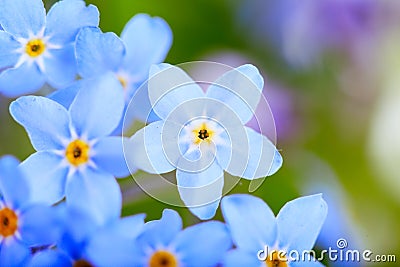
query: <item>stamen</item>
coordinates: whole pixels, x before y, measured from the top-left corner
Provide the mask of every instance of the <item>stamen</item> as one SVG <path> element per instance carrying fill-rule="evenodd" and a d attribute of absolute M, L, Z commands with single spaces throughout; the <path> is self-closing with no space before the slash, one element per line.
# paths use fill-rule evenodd
<path fill-rule="evenodd" d="M 18 218 L 15 212 L 7 207 L 0 210 L 0 235 L 4 237 L 7 237 L 13 235 L 17 231 L 18 225 Z"/>
<path fill-rule="evenodd" d="M 75 261 L 73 267 L 94 267 L 91 263 L 83 259 L 78 259 L 80 260 Z"/>
<path fill-rule="evenodd" d="M 68 160 L 72 165 L 77 166 L 88 162 L 89 158 L 89 150 L 90 148 L 88 144 L 81 140 L 78 139 L 70 143 L 66 149 L 65 155 Z"/>
<path fill-rule="evenodd" d="M 199 131 L 198 138 L 202 139 L 203 140 L 209 137 L 209 134 L 206 129 L 203 129 Z"/>
<path fill-rule="evenodd" d="M 40 39 L 32 39 L 34 40 L 30 40 L 26 45 L 26 49 L 25 49 L 27 54 L 32 57 L 36 57 L 39 56 L 45 51 L 46 47 L 45 43 Z"/>
<path fill-rule="evenodd" d="M 287 261 L 285 257 L 281 257 L 281 255 L 277 254 L 280 252 L 276 251 L 273 251 L 267 258 L 265 261 L 266 266 L 269 267 L 287 267 Z"/>
<path fill-rule="evenodd" d="M 175 256 L 171 253 L 167 251 L 161 250 L 157 251 L 151 256 L 151 257 L 149 261 L 149 267 L 176 267 L 178 266 L 178 262 Z"/>

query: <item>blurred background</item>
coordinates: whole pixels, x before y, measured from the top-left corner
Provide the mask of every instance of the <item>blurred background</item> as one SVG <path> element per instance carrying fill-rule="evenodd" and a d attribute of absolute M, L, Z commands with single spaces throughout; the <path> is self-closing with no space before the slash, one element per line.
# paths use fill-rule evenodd
<path fill-rule="evenodd" d="M 374 254 L 395 254 L 399 263 L 400 259 L 400 2 L 388 0 L 192 0 L 135 0 L 91 0 L 85 2 L 96 5 L 100 11 L 100 27 L 104 32 L 113 31 L 119 35 L 127 21 L 138 12 L 163 17 L 173 30 L 174 41 L 166 62 L 173 64 L 202 60 L 209 60 L 227 64 L 234 67 L 247 63 L 257 65 L 266 80 L 264 92 L 275 118 L 277 137 L 277 146 L 284 158 L 284 165 L 278 173 L 266 179 L 254 194 L 264 199 L 276 213 L 288 201 L 303 195 L 322 192 L 329 206 L 329 215 L 317 244 L 318 250 L 330 247 L 337 249 L 336 242 L 340 237 L 347 240 L 349 249 L 372 250 Z M 14 154 L 22 160 L 32 153 L 33 149 L 23 128 L 14 123 L 7 112 L 10 100 L 0 97 L 0 154 Z M 131 178 L 120 180 L 124 196 L 123 214 L 146 213 L 149 220 L 159 218 L 164 207 L 175 208 L 161 203 L 142 192 Z M 184 208 L 178 208 L 184 219 L 185 225 L 195 224 L 198 220 Z M 230 193 L 248 192 L 249 182 L 243 179 Z M 367 266 L 399 266 L 395 263 L 372 263 Z M 323 262 L 330 266 L 345 266 L 345 264 Z M 266 124 L 263 132 L 274 134 Z M 262 118 L 264 109 L 260 108 L 258 116 Z M 46 1 L 49 8 L 54 1 Z M 346 265 L 364 266 L 364 263 Z M 220 210 L 216 218 L 221 219 Z"/>

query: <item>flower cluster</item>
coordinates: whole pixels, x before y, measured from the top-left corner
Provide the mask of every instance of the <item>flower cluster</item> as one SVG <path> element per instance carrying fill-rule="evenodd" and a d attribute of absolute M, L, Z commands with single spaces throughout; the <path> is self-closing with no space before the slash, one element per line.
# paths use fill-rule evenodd
<path fill-rule="evenodd" d="M 257 68 L 248 64 L 229 70 L 204 90 L 182 69 L 162 62 L 171 46 L 173 34 L 167 23 L 161 18 L 138 14 L 128 22 L 120 37 L 113 33 L 104 33 L 98 28 L 99 13 L 96 7 L 79 0 L 61 0 L 46 13 L 42 0 L 0 0 L 0 93 L 9 97 L 21 96 L 11 103 L 9 109 L 14 120 L 25 128 L 35 152 L 21 163 L 10 155 L 0 158 L 0 266 L 148 266 L 152 267 L 259 266 L 258 251 L 266 246 L 273 248 L 307 250 L 312 248 L 327 214 L 327 207 L 321 195 L 302 197 L 286 204 L 276 218 L 268 206 L 261 199 L 248 195 L 232 195 L 223 197 L 224 173 L 250 180 L 266 177 L 279 170 L 283 160 L 275 145 L 265 136 L 246 126 L 252 117 L 261 97 L 264 81 Z M 160 220 L 145 222 L 145 214 L 121 217 L 122 201 L 121 189 L 116 179 L 134 175 L 139 170 L 154 174 L 161 174 L 176 170 L 176 186 L 184 205 L 201 220 L 214 218 L 220 203 L 225 222 L 207 221 L 182 229 L 182 220 L 175 210 L 165 209 Z M 267 266 L 300 266 L 317 262 L 301 263 L 271 256 L 264 261 Z M 125 130 L 138 118 L 148 124 L 130 137 L 124 137 Z M 47 96 L 25 95 L 38 91 L 45 83 L 55 90 Z"/>

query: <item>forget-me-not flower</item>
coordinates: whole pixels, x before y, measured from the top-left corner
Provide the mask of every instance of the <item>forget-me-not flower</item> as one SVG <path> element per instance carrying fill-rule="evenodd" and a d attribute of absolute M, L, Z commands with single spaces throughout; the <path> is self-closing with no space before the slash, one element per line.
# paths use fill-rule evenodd
<path fill-rule="evenodd" d="M 216 266 L 220 261 L 227 250 L 231 248 L 232 244 L 226 225 L 220 222 L 213 221 L 201 223 L 182 230 L 182 220 L 176 211 L 165 209 L 160 220 L 148 222 L 144 227 L 143 232 L 137 237 L 135 249 L 131 252 L 133 260 L 131 266 L 140 267 L 176 267 L 180 266 L 201 267 L 209 267 Z"/>
<path fill-rule="evenodd" d="M 21 163 L 21 167 L 30 175 L 28 176 L 33 198 L 38 201 L 44 201 L 48 203 L 55 203 L 66 197 L 67 204 L 85 207 L 88 213 L 93 213 L 97 217 L 102 217 L 104 213 L 119 214 L 119 208 L 121 201 L 121 194 L 119 186 L 114 177 L 124 177 L 128 175 L 129 171 L 124 160 L 121 137 L 108 136 L 118 126 L 124 107 L 123 92 L 114 89 L 118 82 L 107 75 L 100 78 L 87 80 L 83 83 L 77 83 L 76 86 L 84 86 L 85 88 L 79 91 L 68 110 L 58 103 L 48 98 L 36 96 L 24 96 L 11 103 L 10 110 L 12 117 L 25 128 L 31 140 L 32 145 L 37 152 L 33 154 Z"/>
<path fill-rule="evenodd" d="M 312 249 L 327 215 L 327 205 L 320 194 L 303 197 L 298 198 L 285 204 L 278 214 L 276 219 L 272 211 L 264 201 L 254 196 L 238 194 L 224 197 L 222 200 L 221 207 L 224 218 L 230 230 L 236 249 L 229 251 L 224 260 L 223 266 L 229 267 L 239 266 L 253 267 L 266 266 L 270 267 L 277 266 L 281 267 L 310 266 L 324 266 L 316 260 L 301 259 L 303 252 L 308 251 Z M 293 259 L 296 255 L 300 255 L 298 259 Z"/>
<path fill-rule="evenodd" d="M 37 91 L 46 82 L 55 88 L 65 87 L 76 78 L 77 70 L 74 48 L 75 38 L 80 28 L 86 26 L 97 26 L 99 22 L 99 13 L 95 6 L 86 6 L 84 1 L 78 0 L 66 0 L 57 2 L 49 11 L 47 16 L 42 0 L 0 0 L 0 23 L 3 29 L 0 33 L 0 93 L 12 97 Z"/>
<path fill-rule="evenodd" d="M 261 96 L 261 91 L 263 87 L 263 79 L 256 68 L 251 65 L 244 65 L 227 72 L 210 85 L 206 93 L 180 68 L 166 64 L 152 66 L 148 83 L 149 98 L 155 114 L 162 119 L 152 123 L 137 132 L 124 147 L 126 159 L 128 164 L 150 173 L 165 173 L 177 169 L 176 174 L 177 183 L 180 196 L 183 201 L 195 215 L 202 219 L 208 219 L 214 216 L 221 197 L 224 181 L 224 170 L 233 175 L 249 179 L 261 178 L 274 173 L 281 167 L 282 159 L 274 144 L 264 136 L 245 126 L 252 116 Z"/>
<path fill-rule="evenodd" d="M 0 159 L 0 266 L 22 266 L 29 258 L 31 254 L 31 247 L 51 245 L 55 243 L 58 237 L 58 232 L 59 222 L 52 208 L 44 205 L 32 202 L 29 195 L 29 188 L 23 172 L 18 168 L 19 164 L 18 160 L 11 156 L 5 156 Z"/>

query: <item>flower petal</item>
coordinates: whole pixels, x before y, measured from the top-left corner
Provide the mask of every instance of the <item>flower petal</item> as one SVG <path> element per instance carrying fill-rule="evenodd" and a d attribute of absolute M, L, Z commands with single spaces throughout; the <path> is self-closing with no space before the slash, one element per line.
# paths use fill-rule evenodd
<path fill-rule="evenodd" d="M 231 232 L 232 238 L 234 243 L 238 248 L 251 253 L 256 257 L 258 251 L 264 248 L 265 245 L 272 246 L 275 244 L 277 233 L 276 222 L 274 214 L 267 204 L 262 199 L 249 195 L 241 194 L 237 194 L 224 197 L 221 202 L 221 209 L 225 220 Z"/>
<path fill-rule="evenodd" d="M 50 205 L 54 204 L 63 199 L 65 195 L 65 191 L 66 179 L 68 171 L 68 167 L 62 165 L 62 156 L 56 154 L 48 151 L 40 151 L 33 154 L 21 163 L 20 169 L 25 173 L 30 190 L 30 201 L 44 203 Z"/>
<path fill-rule="evenodd" d="M 65 46 L 61 49 L 54 49 L 50 51 L 51 56 L 44 58 L 45 72 L 47 76 L 48 82 L 52 87 L 57 88 L 63 88 L 68 85 L 75 80 L 77 73 L 75 58 L 74 45 L 70 44 Z"/>
<path fill-rule="evenodd" d="M 172 245 L 180 256 L 180 259 L 184 266 L 198 267 L 211 266 L 216 266 L 222 259 L 227 250 L 231 248 L 232 244 L 230 236 L 226 225 L 220 222 L 213 221 L 202 223 L 187 228 L 178 234 Z"/>
<path fill-rule="evenodd" d="M 193 214 L 203 220 L 212 218 L 215 214 L 218 207 L 222 192 L 224 181 L 224 172 L 214 159 L 214 162 L 206 169 L 200 172 L 188 172 L 178 169 L 176 173 L 177 184 L 180 197 Z"/>
<path fill-rule="evenodd" d="M 50 249 L 42 251 L 41 251 L 34 254 L 28 265 L 30 267 L 41 267 L 46 266 L 57 267 L 61 267 L 72 266 L 72 260 L 64 253 L 58 250 Z"/>
<path fill-rule="evenodd" d="M 8 97 L 14 97 L 35 92 L 45 83 L 45 77 L 43 74 L 35 64 L 24 63 L 20 66 L 16 68 L 11 68 L 7 69 L 0 73 L 0 93 Z"/>
<path fill-rule="evenodd" d="M 100 171 L 88 168 L 82 172 L 78 171 L 72 176 L 70 177 L 66 187 L 66 196 L 67 204 L 71 207 L 76 207 L 91 215 L 94 218 L 98 225 L 102 225 L 119 217 L 122 204 L 122 195 L 118 184 L 112 175 Z"/>
<path fill-rule="evenodd" d="M 222 266 L 227 267 L 244 267 L 242 266 L 251 267 L 260 267 L 262 263 L 258 259 L 255 253 L 251 253 L 244 251 L 240 249 L 236 249 L 230 251 L 225 255 Z"/>
<path fill-rule="evenodd" d="M 62 106 L 56 102 L 44 97 L 34 96 L 25 96 L 19 98 L 11 103 L 10 108 L 10 112 L 13 118 L 26 129 L 33 146 L 36 150 L 59 149 L 63 149 L 65 140 L 70 139 L 69 120 L 69 116 L 67 110 Z"/>
<path fill-rule="evenodd" d="M 93 5 L 86 6 L 84 1 L 74 0 L 70 0 L 68 1 L 61 1 L 57 2 L 52 6 L 47 15 L 47 23 L 45 35 L 51 37 L 50 42 L 58 44 L 62 44 L 74 42 L 80 28 L 87 26 L 98 26 L 99 22 L 99 10 Z"/>
<path fill-rule="evenodd" d="M 264 82 L 257 68 L 249 64 L 245 64 L 226 73 L 216 80 L 207 90 L 207 97 L 213 98 L 222 102 L 229 106 L 240 118 L 243 124 L 247 123 L 253 116 L 261 96 L 261 92 L 263 88 Z"/>
<path fill-rule="evenodd" d="M 2 0 L 0 3 L 0 23 L 4 30 L 18 37 L 28 38 L 30 33 L 37 34 L 45 25 L 45 15 L 46 15 L 44 6 L 42 0 L 21 0 L 17 1 L 13 0 Z"/>
<path fill-rule="evenodd" d="M 124 108 L 124 100 L 123 91 L 119 89 L 121 85 L 113 75 L 109 74 L 106 74 L 98 78 L 91 79 L 91 83 L 87 83 L 88 86 L 83 90 L 80 90 L 69 108 L 72 121 L 72 125 L 74 126 L 78 136 L 87 136 L 88 139 L 97 138 L 110 134 L 118 125 L 122 117 L 122 113 Z"/>
<path fill-rule="evenodd" d="M 36 206 L 31 206 L 21 214 L 19 222 L 19 229 L 21 236 L 22 240 L 27 244 L 31 246 L 41 246 L 46 245 L 55 244 L 59 238 L 61 231 L 61 222 L 56 215 L 56 212 L 53 207 L 41 205 L 34 205 Z"/>
<path fill-rule="evenodd" d="M 192 100 L 205 97 L 205 96 L 201 88 L 180 68 L 168 64 L 162 63 L 164 64 L 154 65 L 150 68 L 150 78 L 148 82 L 148 89 L 150 101 L 155 112 L 161 119 L 166 119 L 171 112 L 177 107 L 183 103 Z"/>
<path fill-rule="evenodd" d="M 100 29 L 92 27 L 85 27 L 78 33 L 76 44 L 76 52 L 78 68 L 78 72 L 82 77 L 87 78 L 98 76 L 110 71 L 117 71 L 121 64 L 123 57 L 125 54 L 125 48 L 121 39 L 113 33 L 102 33 Z"/>
<path fill-rule="evenodd" d="M 164 121 L 158 121 L 150 124 L 135 133 L 131 138 L 124 146 L 124 151 L 128 166 L 131 170 L 138 168 L 150 173 L 164 173 L 169 172 L 175 169 L 173 162 L 177 159 L 171 159 L 167 158 L 163 147 L 169 144 L 163 144 L 163 133 Z"/>
<path fill-rule="evenodd" d="M 277 216 L 278 236 L 279 247 L 284 247 L 288 249 L 288 251 L 293 250 L 302 251 L 309 250 L 313 247 L 327 215 L 327 204 L 322 198 L 322 194 L 310 195 L 312 196 L 301 197 L 286 203 Z"/>
<path fill-rule="evenodd" d="M 128 139 L 123 137 L 106 137 L 101 139 L 93 146 L 93 150 L 95 154 L 92 159 L 97 166 L 102 169 L 112 174 L 117 177 L 124 177 L 128 176 L 130 172 L 125 161 L 123 149 L 123 142 L 128 142 Z"/>
<path fill-rule="evenodd" d="M 81 88 L 85 88 L 86 87 L 86 83 L 90 83 L 90 79 L 81 79 L 83 80 L 78 80 L 74 82 L 69 86 L 59 90 L 54 91 L 54 92 L 47 96 L 49 98 L 55 101 L 60 104 L 66 109 L 68 110 L 74 99 Z"/>
<path fill-rule="evenodd" d="M 29 196 L 29 189 L 26 183 L 25 177 L 23 177 L 23 173 L 18 169 L 19 161 L 12 156 L 3 156 L 0 160 L 0 194 L 4 199 L 6 203 L 14 208 L 19 208 L 24 204 L 28 202 Z M 18 190 L 15 189 L 18 188 Z"/>
<path fill-rule="evenodd" d="M 297 267 L 324 267 L 325 265 L 313 258 L 311 261 L 305 260 L 307 261 L 294 261 L 290 263 L 290 266 Z M 337 266 L 346 266 L 346 264 L 350 266 L 360 266 L 360 264 L 359 263 L 351 262 L 351 263 L 348 261 L 342 265 L 342 263 L 341 263 Z"/>
<path fill-rule="evenodd" d="M 18 41 L 17 41 L 8 33 L 0 30 L 0 44 L 1 42 L 0 51 L 0 72 L 4 69 L 6 68 L 13 67 L 17 62 L 20 55 L 14 51 L 20 47 L 20 45 Z"/>
<path fill-rule="evenodd" d="M 6 239 L 1 243 L 0 248 L 0 266 L 8 266 L 12 267 L 23 266 L 28 259 L 31 254 L 31 253 L 30 249 L 21 242 L 20 242 L 16 239 L 12 237 Z"/>
<path fill-rule="evenodd" d="M 217 155 L 218 163 L 230 174 L 248 179 L 259 178 L 274 174 L 282 165 L 282 158 L 272 142 L 270 141 L 264 136 L 245 126 L 243 127 L 246 132 L 246 135 L 237 135 L 231 131 L 232 138 L 231 143 L 234 145 L 223 145 L 217 146 Z"/>
<path fill-rule="evenodd" d="M 121 37 L 127 48 L 127 52 L 124 61 L 124 67 L 128 70 L 140 80 L 144 80 L 147 78 L 149 69 L 152 64 L 156 64 L 162 62 L 166 56 L 172 44 L 172 32 L 169 26 L 162 18 L 156 17 L 152 18 L 146 14 L 137 14 L 127 23 L 121 35 Z"/>
<path fill-rule="evenodd" d="M 143 230 L 144 226 L 144 220 L 146 216 L 145 214 L 135 214 L 137 215 L 126 216 L 108 225 L 106 231 L 113 234 L 114 235 L 119 235 L 127 237 L 131 239 L 135 239 Z"/>

